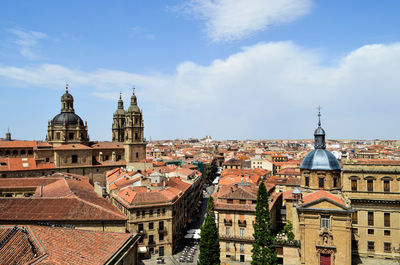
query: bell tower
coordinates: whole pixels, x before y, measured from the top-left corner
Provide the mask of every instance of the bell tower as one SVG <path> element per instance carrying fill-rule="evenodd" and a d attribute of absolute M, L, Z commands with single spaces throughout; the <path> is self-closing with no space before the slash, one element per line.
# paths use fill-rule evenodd
<path fill-rule="evenodd" d="M 112 135 L 112 141 L 115 142 L 124 142 L 125 126 L 125 115 L 126 113 L 124 109 L 121 93 L 120 92 L 120 97 L 119 97 L 117 110 L 115 112 L 113 116 Z"/>
<path fill-rule="evenodd" d="M 125 159 L 127 163 L 135 163 L 146 159 L 146 142 L 144 138 L 144 125 L 142 113 L 137 104 L 137 98 L 135 94 L 135 88 L 133 88 L 133 93 L 131 97 L 131 103 L 125 115 L 125 126 L 124 139 L 125 155 Z"/>

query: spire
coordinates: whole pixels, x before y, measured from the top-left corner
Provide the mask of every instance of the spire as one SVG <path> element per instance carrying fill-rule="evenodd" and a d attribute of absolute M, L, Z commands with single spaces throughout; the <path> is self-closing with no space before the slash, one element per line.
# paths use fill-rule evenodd
<path fill-rule="evenodd" d="M 315 131 L 314 134 L 314 138 L 315 142 L 314 145 L 315 149 L 324 149 L 326 148 L 325 137 L 325 132 L 321 126 L 321 111 L 320 113 L 321 108 L 320 105 L 318 108 L 318 127 Z"/>
<path fill-rule="evenodd" d="M 131 97 L 131 107 L 133 105 L 137 105 L 137 99 L 135 93 L 135 87 L 133 87 L 133 93 Z"/>
<path fill-rule="evenodd" d="M 120 91 L 120 94 L 118 102 L 118 109 L 122 109 L 123 110 L 124 109 L 123 105 L 122 94 Z"/>
<path fill-rule="evenodd" d="M 66 84 L 66 94 L 70 93 L 68 91 L 68 86 L 69 86 L 67 82 Z"/>
<path fill-rule="evenodd" d="M 321 108 L 322 107 L 318 106 L 318 125 L 320 128 L 321 124 L 321 119 L 320 121 L 321 113 L 320 112 Z"/>

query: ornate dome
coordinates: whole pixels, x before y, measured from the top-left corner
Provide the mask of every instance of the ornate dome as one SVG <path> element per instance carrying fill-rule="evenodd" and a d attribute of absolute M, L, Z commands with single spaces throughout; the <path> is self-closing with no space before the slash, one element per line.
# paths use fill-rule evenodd
<path fill-rule="evenodd" d="M 54 126 L 61 125 L 61 126 L 65 124 L 64 123 L 67 125 L 72 125 L 77 126 L 75 125 L 84 126 L 84 124 L 82 120 L 77 114 L 69 112 L 62 112 L 54 117 L 52 120 L 51 124 Z"/>
<path fill-rule="evenodd" d="M 341 170 L 341 167 L 338 161 L 334 155 L 329 151 L 325 149 L 316 149 L 307 154 L 307 155 L 304 159 L 300 167 L 301 169 L 316 170 Z"/>
<path fill-rule="evenodd" d="M 321 115 L 319 111 L 318 115 L 319 119 L 317 128 L 314 133 L 314 144 L 315 150 L 314 150 L 307 154 L 302 163 L 299 169 L 318 170 L 341 170 L 341 166 L 336 158 L 330 151 L 326 150 L 325 136 L 325 132 L 321 125 L 320 117 Z"/>

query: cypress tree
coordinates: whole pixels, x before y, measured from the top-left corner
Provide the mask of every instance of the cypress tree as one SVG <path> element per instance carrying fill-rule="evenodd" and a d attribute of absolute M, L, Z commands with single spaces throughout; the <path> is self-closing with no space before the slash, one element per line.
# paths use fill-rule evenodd
<path fill-rule="evenodd" d="M 275 236 L 273 235 L 271 222 L 270 217 L 269 205 L 268 200 L 268 194 L 265 185 L 262 181 L 258 188 L 256 207 L 256 218 L 253 226 L 254 228 L 254 234 L 253 234 L 255 241 L 253 244 L 252 255 L 252 265 L 273 265 L 277 264 L 277 257 L 274 245 Z"/>
<path fill-rule="evenodd" d="M 201 228 L 200 236 L 201 236 L 199 244 L 200 250 L 199 256 L 198 265 L 216 265 L 220 264 L 220 257 L 219 238 L 218 229 L 215 222 L 214 205 L 213 198 L 210 196 L 208 201 L 205 220 Z"/>

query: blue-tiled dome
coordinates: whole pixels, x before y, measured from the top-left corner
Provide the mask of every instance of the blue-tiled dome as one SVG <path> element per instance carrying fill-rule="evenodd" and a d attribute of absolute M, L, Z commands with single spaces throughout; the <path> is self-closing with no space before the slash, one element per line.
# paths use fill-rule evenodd
<path fill-rule="evenodd" d="M 304 159 L 300 167 L 301 169 L 316 170 L 341 170 L 341 167 L 338 161 L 334 155 L 329 151 L 325 149 L 316 149 L 307 154 L 307 155 Z"/>

